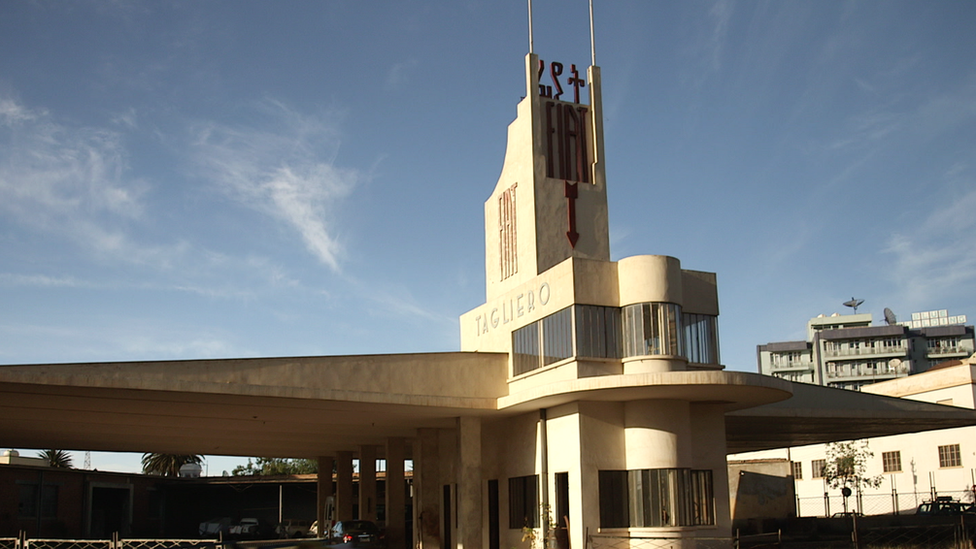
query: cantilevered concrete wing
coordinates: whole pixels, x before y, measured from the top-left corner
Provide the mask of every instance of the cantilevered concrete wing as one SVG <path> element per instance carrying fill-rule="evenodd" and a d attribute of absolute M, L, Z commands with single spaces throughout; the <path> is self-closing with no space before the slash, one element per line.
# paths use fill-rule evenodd
<path fill-rule="evenodd" d="M 199 454 L 313 458 L 369 444 L 383 445 L 389 437 L 412 437 L 422 427 L 453 427 L 458 416 L 491 414 L 496 408 L 497 399 L 506 392 L 508 355 L 492 353 L 425 353 L 418 354 L 66 364 L 0 366 L 0 442 L 9 447 Z"/>
<path fill-rule="evenodd" d="M 802 383 L 793 383 L 793 396 L 787 400 L 728 413 L 726 417 L 728 452 L 734 453 L 924 431 L 929 430 L 976 425 L 976 411 L 967 409 Z"/>

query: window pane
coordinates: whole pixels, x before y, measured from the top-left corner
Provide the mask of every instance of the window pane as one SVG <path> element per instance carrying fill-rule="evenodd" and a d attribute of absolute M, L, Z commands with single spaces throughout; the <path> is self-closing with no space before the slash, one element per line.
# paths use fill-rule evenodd
<path fill-rule="evenodd" d="M 813 460 L 811 463 L 811 472 L 812 478 L 823 478 L 823 473 L 825 466 L 826 462 L 823 458 L 818 460 Z"/>
<path fill-rule="evenodd" d="M 600 528 L 621 528 L 629 526 L 628 491 L 628 471 L 605 471 L 599 471 Z"/>
<path fill-rule="evenodd" d="M 940 467 L 957 467 L 961 466 L 961 460 L 960 447 L 957 443 L 953 445 L 940 446 L 938 447 Z"/>
<path fill-rule="evenodd" d="M 510 529 L 520 529 L 524 527 L 534 528 L 538 527 L 537 478 L 534 474 L 530 476 L 509 478 L 509 499 Z"/>
<path fill-rule="evenodd" d="M 572 308 L 567 308 L 542 319 L 543 345 L 543 366 L 548 365 L 573 356 L 572 327 Z"/>
<path fill-rule="evenodd" d="M 714 524 L 714 495 L 711 471 L 684 469 L 648 469 L 625 471 L 600 471 L 600 507 L 601 527 L 653 527 L 707 525 Z"/>
<path fill-rule="evenodd" d="M 893 451 L 889 452 L 882 452 L 883 472 L 901 472 L 901 466 L 900 451 Z"/>
<path fill-rule="evenodd" d="M 625 356 L 661 355 L 674 356 L 684 356 L 684 348 L 680 306 L 668 303 L 644 303 L 624 307 L 623 334 Z"/>
<path fill-rule="evenodd" d="M 683 314 L 684 335 L 685 355 L 691 363 L 704 364 L 720 364 L 717 322 L 717 317 L 709 315 L 689 314 Z"/>
<path fill-rule="evenodd" d="M 576 318 L 576 328 L 577 356 L 603 358 L 620 358 L 621 337 L 620 326 L 620 309 L 613 307 L 578 305 L 575 310 Z"/>
<path fill-rule="evenodd" d="M 539 321 L 514 331 L 513 334 L 513 375 L 516 376 L 539 368 L 541 364 L 540 356 L 539 333 Z"/>

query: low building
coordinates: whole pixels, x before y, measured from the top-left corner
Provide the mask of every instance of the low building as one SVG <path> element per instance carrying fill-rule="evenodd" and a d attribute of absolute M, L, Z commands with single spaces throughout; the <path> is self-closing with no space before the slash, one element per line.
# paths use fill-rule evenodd
<path fill-rule="evenodd" d="M 965 502 L 976 502 L 976 427 L 955 428 L 865 439 L 866 478 L 878 479 L 878 486 L 854 490 L 847 502 L 847 508 L 866 515 L 889 514 L 913 514 L 920 504 L 942 496 Z M 841 489 L 829 486 L 825 477 L 829 457 L 827 445 L 818 444 L 729 456 L 730 467 L 756 472 L 756 468 L 747 465 L 762 460 L 778 460 L 792 465 L 788 477 L 795 488 L 795 516 L 830 516 L 846 509 Z M 860 391 L 912 400 L 972 409 L 976 406 L 976 354 L 964 360 L 955 360 L 942 363 L 923 373 L 862 386 Z M 765 509 L 767 513 L 777 512 L 781 509 Z"/>
<path fill-rule="evenodd" d="M 267 527 L 265 534 L 285 519 L 310 524 L 316 520 L 318 475 L 189 477 L 168 477 L 131 473 L 105 472 L 80 469 L 0 464 L 0 538 L 12 538 L 23 532 L 28 538 L 109 539 L 116 533 L 125 538 L 190 539 L 200 537 L 214 538 L 218 532 L 200 535 L 200 523 L 218 518 L 228 525 L 246 518 L 254 518 Z M 386 474 L 378 470 L 376 477 L 376 520 L 381 525 L 385 524 Z M 358 475 L 353 475 L 353 513 L 359 517 Z M 404 481 L 407 492 L 412 482 L 412 472 L 406 471 Z M 407 534 L 413 531 L 407 522 Z"/>

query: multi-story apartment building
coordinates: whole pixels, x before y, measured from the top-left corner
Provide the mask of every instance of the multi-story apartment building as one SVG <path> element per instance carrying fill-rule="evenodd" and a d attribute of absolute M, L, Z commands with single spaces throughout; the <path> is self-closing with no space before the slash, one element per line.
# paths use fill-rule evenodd
<path fill-rule="evenodd" d="M 912 315 L 928 317 L 932 314 L 935 320 L 924 325 L 917 321 L 895 324 L 873 325 L 872 315 L 868 313 L 845 315 L 818 316 L 807 323 L 807 340 L 768 343 L 757 347 L 758 366 L 761 373 L 795 381 L 851 389 L 857 389 L 864 385 L 926 371 L 933 365 L 943 361 L 968 357 L 976 351 L 973 326 L 964 325 L 966 316 L 949 317 L 944 310 Z"/>

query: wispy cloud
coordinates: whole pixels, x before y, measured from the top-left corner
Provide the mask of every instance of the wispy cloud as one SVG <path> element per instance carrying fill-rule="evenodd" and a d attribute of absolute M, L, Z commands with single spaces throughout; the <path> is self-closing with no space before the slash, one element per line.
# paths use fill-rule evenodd
<path fill-rule="evenodd" d="M 55 277 L 41 274 L 27 275 L 8 273 L 0 273 L 0 285 L 5 285 L 27 287 L 43 287 L 47 288 L 58 287 L 69 288 L 84 287 L 88 286 L 88 284 L 73 277 L 67 276 Z"/>
<path fill-rule="evenodd" d="M 263 124 L 228 126 L 212 122 L 201 123 L 196 132 L 194 156 L 196 166 L 202 170 L 199 175 L 216 183 L 225 193 L 251 208 L 268 215 L 297 231 L 309 251 L 321 262 L 338 272 L 342 250 L 333 216 L 339 203 L 364 176 L 356 170 L 339 168 L 333 164 L 340 143 L 337 132 L 329 122 L 320 117 L 300 114 L 277 102 L 269 101 L 262 105 Z"/>
<path fill-rule="evenodd" d="M 59 123 L 48 111 L 32 109 L 11 98 L 0 98 L 0 210 L 21 225 L 65 236 L 91 246 L 100 251 L 118 250 L 126 241 L 125 233 L 118 227 L 139 218 L 143 212 L 143 197 L 149 186 L 145 181 L 127 176 L 126 151 L 117 132 L 95 127 L 75 127 Z"/>
<path fill-rule="evenodd" d="M 931 307 L 933 303 L 944 303 L 964 298 L 956 293 L 962 288 L 976 288 L 976 240 L 972 236 L 976 230 L 976 218 L 971 213 L 976 210 L 976 190 L 971 190 L 933 213 L 924 221 L 910 230 L 892 235 L 884 251 L 895 258 L 888 274 L 896 286 L 896 290 L 913 307 Z"/>
<path fill-rule="evenodd" d="M 388 89 L 398 89 L 408 83 L 410 72 L 414 70 L 419 64 L 417 59 L 409 59 L 409 60 L 395 64 L 388 70 L 385 84 Z"/>

